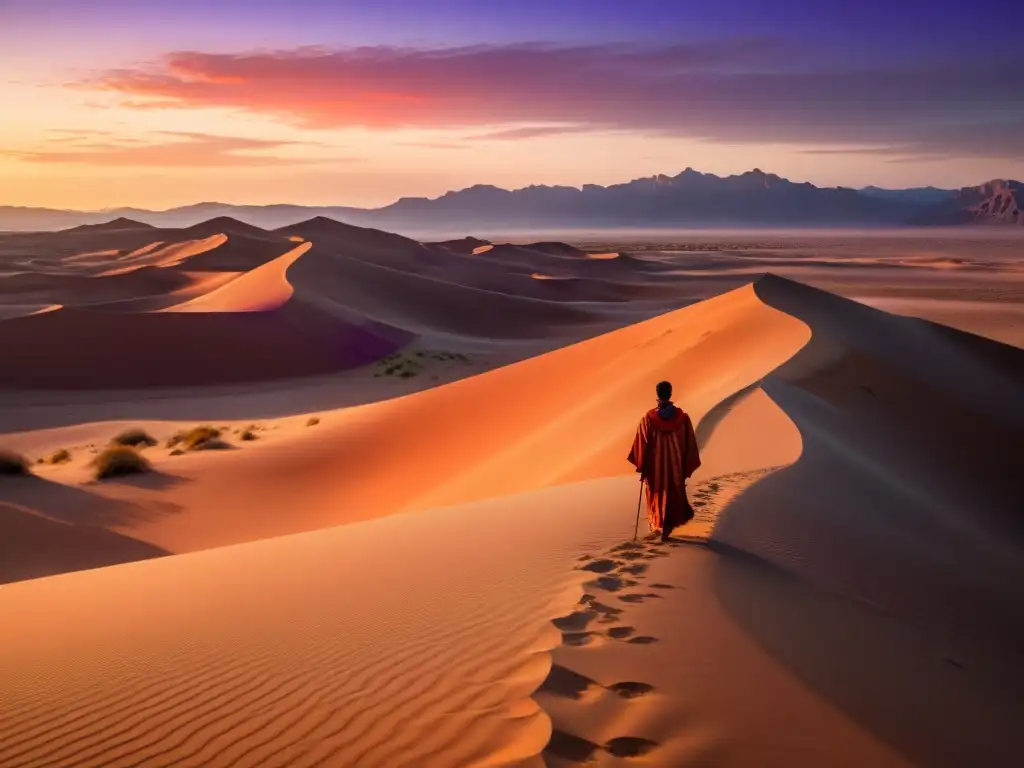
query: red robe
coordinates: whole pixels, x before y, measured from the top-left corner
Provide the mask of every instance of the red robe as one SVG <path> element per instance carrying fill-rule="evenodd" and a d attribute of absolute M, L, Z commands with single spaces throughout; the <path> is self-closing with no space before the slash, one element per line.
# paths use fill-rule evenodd
<path fill-rule="evenodd" d="M 693 512 L 686 497 L 685 482 L 701 464 L 693 426 L 690 417 L 677 406 L 674 417 L 667 420 L 662 418 L 655 408 L 648 412 L 640 422 L 628 459 L 642 475 L 646 488 L 649 525 L 652 531 L 663 529 L 666 533 L 692 518 Z"/>

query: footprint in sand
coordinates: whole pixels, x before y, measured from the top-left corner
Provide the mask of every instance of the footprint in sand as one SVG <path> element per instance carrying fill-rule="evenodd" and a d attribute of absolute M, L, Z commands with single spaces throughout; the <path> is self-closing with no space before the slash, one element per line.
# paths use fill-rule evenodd
<path fill-rule="evenodd" d="M 646 564 L 640 563 L 636 563 L 627 565 L 620 568 L 619 571 L 633 575 L 639 575 L 644 573 L 650 567 Z"/>
<path fill-rule="evenodd" d="M 547 677 L 538 689 L 554 695 L 579 701 L 591 697 L 599 693 L 601 686 L 596 681 L 557 664 L 553 664 Z"/>
<path fill-rule="evenodd" d="M 608 686 L 608 689 L 617 695 L 622 698 L 629 699 L 637 698 L 646 695 L 654 690 L 654 687 L 648 684 L 640 682 L 621 682 Z"/>
<path fill-rule="evenodd" d="M 563 632 L 562 637 L 562 643 L 568 646 L 577 647 L 589 645 L 596 638 L 602 636 L 596 632 L 582 631 L 584 632 Z"/>
<path fill-rule="evenodd" d="M 553 730 L 548 743 L 545 749 L 545 753 L 569 762 L 580 764 L 590 762 L 599 748 L 598 744 L 560 730 Z"/>
<path fill-rule="evenodd" d="M 616 621 L 618 616 L 622 613 L 622 609 L 617 608 L 595 601 L 590 604 L 590 610 L 594 613 L 600 615 L 600 623 L 608 623 Z"/>
<path fill-rule="evenodd" d="M 621 564 L 611 559 L 599 559 L 588 562 L 582 569 L 598 573 L 607 573 L 618 567 Z"/>
<path fill-rule="evenodd" d="M 597 613 L 592 610 L 579 610 L 565 616 L 552 620 L 552 624 L 557 628 L 563 632 L 580 632 L 586 630 L 588 624 L 597 617 Z"/>
<path fill-rule="evenodd" d="M 604 746 L 605 750 L 614 756 L 624 758 L 644 756 L 658 746 L 657 742 L 637 737 L 627 737 L 614 738 Z"/>
<path fill-rule="evenodd" d="M 651 556 L 647 554 L 642 550 L 633 550 L 620 553 L 618 556 L 624 560 L 633 561 L 641 559 L 651 559 Z"/>
<path fill-rule="evenodd" d="M 619 737 L 611 740 L 603 746 L 561 730 L 553 730 L 544 754 L 559 758 L 572 764 L 585 764 L 591 762 L 598 751 L 603 750 L 616 757 L 623 758 L 639 757 L 649 753 L 658 746 L 657 742 L 637 737 Z"/>
<path fill-rule="evenodd" d="M 620 640 L 628 638 L 634 633 L 635 629 L 630 626 L 621 626 L 617 627 L 613 627 L 607 630 L 606 635 L 611 638 Z"/>
<path fill-rule="evenodd" d="M 615 683 L 606 687 L 586 676 L 558 664 L 553 664 L 548 675 L 540 686 L 539 690 L 558 696 L 579 701 L 599 695 L 602 689 L 608 690 L 621 698 L 630 699 L 646 695 L 654 690 L 654 686 L 645 683 L 632 681 Z"/>
<path fill-rule="evenodd" d="M 591 582 L 587 582 L 584 586 L 591 589 L 599 589 L 611 592 L 616 592 L 624 588 L 636 586 L 638 582 L 628 579 L 624 579 L 616 575 L 602 576 Z"/>
<path fill-rule="evenodd" d="M 653 593 L 631 593 L 633 594 L 621 595 L 618 599 L 624 602 L 631 603 L 641 603 L 650 598 L 661 599 L 661 596 Z"/>
<path fill-rule="evenodd" d="M 641 550 L 644 548 L 645 544 L 641 541 L 626 541 L 609 549 L 608 552 L 614 554 L 620 554 L 627 552 Z"/>

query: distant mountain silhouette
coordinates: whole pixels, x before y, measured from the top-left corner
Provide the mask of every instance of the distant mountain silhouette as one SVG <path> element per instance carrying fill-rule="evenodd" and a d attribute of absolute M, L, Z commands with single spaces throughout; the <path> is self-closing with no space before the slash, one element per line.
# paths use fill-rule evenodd
<path fill-rule="evenodd" d="M 874 186 L 869 186 L 859 190 L 862 194 L 884 200 L 914 205 L 928 206 L 948 202 L 955 193 L 951 190 L 939 188 L 933 186 L 902 189 L 887 189 Z"/>
<path fill-rule="evenodd" d="M 758 169 L 723 178 L 688 168 L 674 176 L 658 175 L 607 186 L 587 184 L 581 188 L 560 186 L 530 186 L 512 191 L 481 184 L 432 198 L 407 197 L 377 209 L 285 205 L 251 206 L 205 203 L 157 212 L 131 208 L 104 212 L 78 212 L 0 206 L 0 230 L 51 230 L 86 224 L 102 224 L 125 217 L 159 227 L 190 227 L 219 216 L 253 226 L 301 235 L 296 222 L 308 227 L 320 217 L 355 226 L 389 230 L 411 235 L 438 233 L 565 229 L 782 226 L 793 227 L 994 224 L 1022 224 L 1021 189 L 1019 181 L 997 180 L 955 191 L 929 187 L 906 189 L 823 187 L 792 181 Z"/>
<path fill-rule="evenodd" d="M 956 225 L 974 223 L 1024 226 L 1024 184 L 1018 181 L 1006 180 L 993 180 L 975 187 L 966 187 L 954 192 L 950 199 L 923 214 L 921 218 L 922 223 L 933 224 Z"/>

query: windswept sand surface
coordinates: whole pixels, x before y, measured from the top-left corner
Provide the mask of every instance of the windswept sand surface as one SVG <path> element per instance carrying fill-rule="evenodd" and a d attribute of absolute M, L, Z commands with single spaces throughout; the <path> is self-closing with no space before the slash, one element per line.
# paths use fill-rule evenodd
<path fill-rule="evenodd" d="M 0 305 L 0 349 L 19 364 L 0 372 L 3 387 L 55 387 L 54 393 L 0 390 L 0 446 L 37 458 L 68 447 L 70 462 L 34 465 L 32 478 L 0 477 L 0 692 L 0 766 L 486 766 L 515 765 L 912 766 L 1014 765 L 1020 760 L 1019 725 L 1024 719 L 1024 522 L 1024 350 L 922 320 L 898 316 L 777 276 L 750 283 L 744 263 L 702 277 L 686 255 L 540 242 L 514 246 L 466 240 L 429 244 L 319 219 L 269 234 L 225 219 L 179 231 L 117 226 L 12 239 L 0 251 L 34 275 L 39 297 Z M 655 382 L 664 377 L 695 420 L 704 463 L 688 487 L 697 516 L 667 544 L 632 539 L 639 485 L 624 457 Z M 145 449 L 154 473 L 95 483 L 88 462 L 113 435 L 131 426 L 147 429 L 161 444 Z M 32 314 L 74 280 L 138 280 L 150 273 L 178 276 L 147 293 Z M 906 257 L 914 266 L 817 265 L 817 276 L 871 269 L 859 290 L 885 270 L 957 273 L 957 258 L 935 249 Z M 222 427 L 229 449 L 171 454 L 166 437 L 203 421 Z M 347 329 L 381 342 L 358 361 Z M 33 343 L 68 354 L 33 359 Z M 105 275 L 119 259 L 138 267 Z"/>

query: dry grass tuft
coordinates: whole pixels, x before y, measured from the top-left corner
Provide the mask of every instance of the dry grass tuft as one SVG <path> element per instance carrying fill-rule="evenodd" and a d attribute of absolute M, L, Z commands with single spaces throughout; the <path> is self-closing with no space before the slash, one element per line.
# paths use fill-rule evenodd
<path fill-rule="evenodd" d="M 168 448 L 175 448 L 179 447 L 183 450 L 202 450 L 214 447 L 215 446 L 205 444 L 215 442 L 224 443 L 219 439 L 222 433 L 220 429 L 206 425 L 201 425 L 188 430 L 181 431 L 172 436 L 166 444 Z"/>
<path fill-rule="evenodd" d="M 72 456 L 71 452 L 64 448 L 62 448 L 55 451 L 46 458 L 46 463 L 51 464 L 58 464 L 65 463 L 71 460 Z"/>
<path fill-rule="evenodd" d="M 106 449 L 94 459 L 91 463 L 95 470 L 95 479 L 100 480 L 115 477 L 145 473 L 151 471 L 151 463 L 134 448 L 129 446 L 117 445 Z"/>
<path fill-rule="evenodd" d="M 31 474 L 29 463 L 24 456 L 9 450 L 0 449 L 0 475 L 13 476 L 27 476 Z"/>
<path fill-rule="evenodd" d="M 115 445 L 133 447 L 149 447 L 157 444 L 157 440 L 141 429 L 129 429 L 117 435 L 111 440 L 111 444 Z"/>
<path fill-rule="evenodd" d="M 200 451 L 203 450 L 224 450 L 231 449 L 233 446 L 226 441 L 219 438 L 212 438 L 199 443 L 190 450 Z"/>

